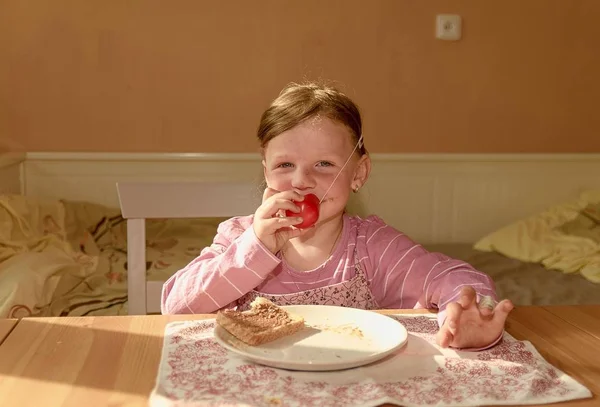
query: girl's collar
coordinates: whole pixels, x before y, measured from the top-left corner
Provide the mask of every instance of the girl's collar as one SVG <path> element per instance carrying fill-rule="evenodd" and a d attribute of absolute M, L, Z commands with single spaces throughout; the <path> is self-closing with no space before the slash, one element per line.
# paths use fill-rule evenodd
<path fill-rule="evenodd" d="M 342 216 L 342 227 L 337 236 L 331 248 L 329 255 L 325 261 L 314 269 L 303 271 L 299 271 L 291 267 L 286 261 L 282 250 L 278 254 L 286 270 L 292 275 L 304 278 L 314 279 L 312 273 L 320 271 L 321 274 L 325 268 L 332 262 L 335 264 L 335 262 L 347 248 L 347 244 L 344 244 L 347 240 L 349 221 L 349 215 L 345 212 Z"/>

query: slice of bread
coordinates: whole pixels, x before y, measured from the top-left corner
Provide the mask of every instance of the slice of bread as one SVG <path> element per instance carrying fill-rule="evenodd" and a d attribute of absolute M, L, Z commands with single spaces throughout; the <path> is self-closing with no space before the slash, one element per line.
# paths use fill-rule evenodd
<path fill-rule="evenodd" d="M 304 320 L 301 316 L 292 314 L 279 307 L 267 299 L 262 297 L 257 297 L 250 305 L 250 310 L 244 312 L 232 310 L 223 310 L 218 312 L 216 318 L 217 323 L 238 339 L 247 344 L 254 346 L 264 344 L 286 336 L 291 335 L 301 330 L 304 326 Z"/>

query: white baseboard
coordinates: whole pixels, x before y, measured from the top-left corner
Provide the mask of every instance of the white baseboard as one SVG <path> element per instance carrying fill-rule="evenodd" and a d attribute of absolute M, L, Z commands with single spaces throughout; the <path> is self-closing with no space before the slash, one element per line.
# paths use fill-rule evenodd
<path fill-rule="evenodd" d="M 471 242 L 507 223 L 534 213 L 550 205 L 572 199 L 585 189 L 600 189 L 600 154 L 372 154 L 372 175 L 366 186 L 351 200 L 350 211 L 364 215 L 375 213 L 416 240 L 425 243 L 458 242 Z M 60 153 L 27 153 L 23 174 L 23 194 L 57 199 L 84 200 L 117 207 L 118 202 L 115 185 L 117 181 L 186 181 L 193 180 L 261 182 L 262 170 L 258 154 Z"/>

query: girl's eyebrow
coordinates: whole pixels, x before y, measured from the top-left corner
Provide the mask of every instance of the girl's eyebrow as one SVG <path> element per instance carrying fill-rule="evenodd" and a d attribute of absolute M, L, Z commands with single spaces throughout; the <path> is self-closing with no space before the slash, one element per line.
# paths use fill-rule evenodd
<path fill-rule="evenodd" d="M 339 161 L 344 159 L 341 154 L 334 152 L 329 152 L 325 153 L 316 155 L 316 161 Z M 271 161 L 274 162 L 289 161 L 295 159 L 296 157 L 292 155 L 288 154 L 276 154 L 271 157 Z"/>
<path fill-rule="evenodd" d="M 327 154 L 323 154 L 319 160 L 322 161 L 329 161 L 336 162 L 343 161 L 346 159 L 340 154 L 334 153 L 331 153 Z"/>
<path fill-rule="evenodd" d="M 272 158 L 273 161 L 289 160 L 290 158 L 289 154 L 280 154 L 278 155 L 274 155 Z"/>

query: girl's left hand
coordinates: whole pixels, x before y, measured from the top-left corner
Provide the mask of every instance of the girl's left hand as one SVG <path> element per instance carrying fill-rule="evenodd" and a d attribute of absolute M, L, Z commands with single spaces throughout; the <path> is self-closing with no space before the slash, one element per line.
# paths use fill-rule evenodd
<path fill-rule="evenodd" d="M 473 287 L 463 287 L 459 300 L 448 304 L 446 308 L 446 319 L 437 334 L 437 344 L 443 348 L 450 346 L 456 348 L 483 348 L 493 343 L 502 334 L 507 316 L 514 307 L 510 300 L 502 300 L 492 309 L 484 304 L 478 304 L 476 300 L 477 296 Z"/>

